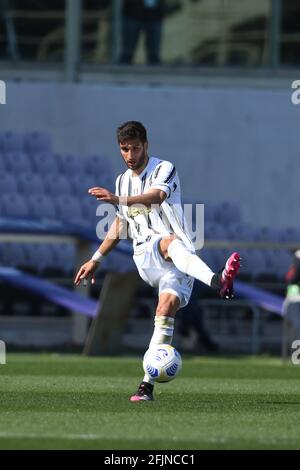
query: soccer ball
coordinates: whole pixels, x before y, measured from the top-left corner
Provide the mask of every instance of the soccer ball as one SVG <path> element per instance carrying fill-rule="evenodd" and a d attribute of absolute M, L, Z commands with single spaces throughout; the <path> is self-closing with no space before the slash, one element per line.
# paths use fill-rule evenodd
<path fill-rule="evenodd" d="M 176 377 L 180 371 L 182 366 L 182 361 L 180 353 L 172 346 L 168 344 L 160 344 L 153 346 L 147 350 L 144 356 L 143 363 L 144 372 L 157 382 L 168 382 Z"/>

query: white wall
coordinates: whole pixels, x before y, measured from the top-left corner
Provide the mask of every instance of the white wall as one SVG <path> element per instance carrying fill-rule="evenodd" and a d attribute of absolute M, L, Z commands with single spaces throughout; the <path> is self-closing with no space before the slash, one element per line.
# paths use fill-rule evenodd
<path fill-rule="evenodd" d="M 270 224 L 274 226 L 299 225 L 300 177 L 299 139 L 300 105 L 296 106 L 291 103 L 291 90 L 278 90 L 213 88 L 150 86 L 123 86 L 84 84 L 79 85 L 34 83 L 7 83 L 7 105 L 0 105 L 0 130 L 28 131 L 37 129 L 51 132 L 56 152 L 71 152 L 83 155 L 97 153 L 105 155 L 112 160 L 115 171 L 120 172 L 123 168 L 115 138 L 115 129 L 122 122 L 128 120 L 141 120 L 149 130 L 150 153 L 175 162 L 180 174 L 184 194 L 189 197 L 199 196 L 199 201 L 236 200 L 240 202 L 246 221 L 255 224 Z"/>

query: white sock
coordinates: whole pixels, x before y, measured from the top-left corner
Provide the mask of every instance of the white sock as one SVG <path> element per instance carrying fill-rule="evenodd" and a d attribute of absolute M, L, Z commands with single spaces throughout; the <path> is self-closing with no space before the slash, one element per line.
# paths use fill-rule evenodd
<path fill-rule="evenodd" d="M 154 330 L 149 346 L 149 348 L 154 345 L 159 344 L 171 344 L 173 337 L 174 327 L 174 323 L 175 319 L 171 317 L 167 316 L 155 316 L 154 324 L 155 324 Z M 154 384 L 154 380 L 150 378 L 146 373 L 142 381 Z"/>
<path fill-rule="evenodd" d="M 174 239 L 170 244 L 168 248 L 168 253 L 174 264 L 180 271 L 193 277 L 197 279 L 207 285 L 211 287 L 211 281 L 214 274 L 211 270 L 196 254 L 190 253 L 182 241 L 178 239 Z"/>

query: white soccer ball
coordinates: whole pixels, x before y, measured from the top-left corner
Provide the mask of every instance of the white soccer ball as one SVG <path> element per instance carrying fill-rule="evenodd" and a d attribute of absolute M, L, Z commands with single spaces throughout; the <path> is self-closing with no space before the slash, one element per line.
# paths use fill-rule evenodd
<path fill-rule="evenodd" d="M 180 353 L 172 346 L 168 344 L 160 344 L 153 346 L 147 350 L 144 356 L 143 363 L 144 372 L 157 382 L 168 382 L 176 377 L 180 371 L 182 367 L 182 361 Z"/>

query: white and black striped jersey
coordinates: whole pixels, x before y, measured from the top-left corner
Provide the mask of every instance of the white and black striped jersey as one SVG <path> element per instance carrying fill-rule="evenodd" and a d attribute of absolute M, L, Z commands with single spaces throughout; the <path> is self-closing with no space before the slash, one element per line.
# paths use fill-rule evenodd
<path fill-rule="evenodd" d="M 131 196 L 140 195 L 152 189 L 160 189 L 166 193 L 167 197 L 161 205 L 153 206 L 149 208 L 140 204 L 136 204 L 131 206 L 119 205 L 117 208 L 117 215 L 122 219 L 126 219 L 128 223 L 128 229 L 129 235 L 133 240 L 134 247 L 135 246 L 148 240 L 153 235 L 160 235 L 165 236 L 174 233 L 183 241 L 190 250 L 194 251 L 194 246 L 192 242 L 184 216 L 181 201 L 181 191 L 179 178 L 175 167 L 171 162 L 162 160 L 158 158 L 151 157 L 146 167 L 140 175 L 136 176 L 132 176 L 132 170 L 128 169 L 125 173 L 119 175 L 116 181 L 116 195 L 121 196 Z"/>

